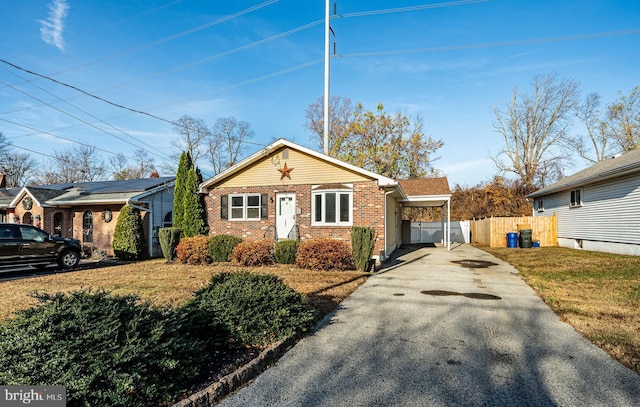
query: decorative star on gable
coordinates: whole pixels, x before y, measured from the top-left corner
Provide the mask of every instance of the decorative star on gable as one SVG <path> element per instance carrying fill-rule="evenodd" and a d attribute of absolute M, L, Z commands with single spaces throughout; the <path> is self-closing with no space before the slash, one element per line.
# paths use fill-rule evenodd
<path fill-rule="evenodd" d="M 286 177 L 290 179 L 291 179 L 290 173 L 292 172 L 294 168 L 288 168 L 286 163 L 285 161 L 284 167 L 277 170 L 281 173 L 281 177 L 280 180 L 283 180 L 285 176 Z"/>

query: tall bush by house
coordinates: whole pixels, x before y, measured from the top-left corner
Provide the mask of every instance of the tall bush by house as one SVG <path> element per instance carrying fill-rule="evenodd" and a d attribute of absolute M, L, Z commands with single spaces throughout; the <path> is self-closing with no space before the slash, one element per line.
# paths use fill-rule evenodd
<path fill-rule="evenodd" d="M 181 334 L 180 320 L 172 310 L 157 307 L 130 295 L 115 295 L 105 292 L 77 291 L 79 292 L 35 295 L 42 302 L 39 306 L 19 311 L 14 319 L 8 319 L 0 323 L 0 382 L 4 385 L 63 385 L 67 387 L 67 403 L 68 407 L 85 406 L 105 406 L 118 407 L 164 405 L 184 392 L 199 372 L 200 344 Z"/>
<path fill-rule="evenodd" d="M 234 247 L 243 241 L 241 237 L 225 234 L 221 234 L 210 237 L 208 245 L 211 260 L 215 262 L 227 262 L 231 260 L 231 257 Z"/>
<path fill-rule="evenodd" d="M 199 185 L 201 178 L 199 171 L 192 167 L 188 172 L 184 193 L 183 202 L 183 219 L 182 226 L 184 237 L 190 237 L 207 234 L 208 229 L 206 218 L 206 213 L 202 196 L 198 192 Z"/>
<path fill-rule="evenodd" d="M 182 229 L 184 217 L 184 200 L 186 184 L 189 170 L 193 167 L 193 163 L 189 153 L 183 151 L 180 158 L 176 175 L 174 190 L 173 215 L 173 226 Z"/>
<path fill-rule="evenodd" d="M 159 229 L 158 236 L 163 255 L 168 262 L 173 261 L 176 257 L 176 248 L 180 240 L 182 231 L 181 229 L 174 227 L 168 227 Z"/>
<path fill-rule="evenodd" d="M 295 263 L 299 241 L 295 240 L 281 240 L 276 243 L 274 253 L 274 257 L 277 263 L 284 264 L 295 264 Z"/>
<path fill-rule="evenodd" d="M 374 250 L 376 235 L 375 229 L 371 227 L 367 227 L 353 226 L 351 230 L 351 247 L 354 263 L 357 270 L 362 271 L 368 271 Z"/>
<path fill-rule="evenodd" d="M 142 218 L 138 209 L 125 205 L 120 211 L 114 232 L 113 241 L 112 243 L 114 252 L 117 257 L 124 260 L 135 260 L 140 259 L 144 255 L 145 247 Z"/>

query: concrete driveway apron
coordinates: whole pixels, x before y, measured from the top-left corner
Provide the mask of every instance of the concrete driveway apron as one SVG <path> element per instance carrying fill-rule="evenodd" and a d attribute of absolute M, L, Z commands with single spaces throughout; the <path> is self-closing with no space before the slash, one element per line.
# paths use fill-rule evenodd
<path fill-rule="evenodd" d="M 443 248 L 423 248 L 407 256 L 407 262 L 374 275 L 319 325 L 317 332 L 301 341 L 273 366 L 240 391 L 221 402 L 220 406 L 634 406 L 640 405 L 640 376 L 615 361 L 559 319 L 523 281 L 513 267 L 480 250 L 467 245 L 461 245 L 448 252 Z M 476 263 L 456 264 L 461 260 L 489 261 L 497 264 L 484 268 L 472 268 Z"/>

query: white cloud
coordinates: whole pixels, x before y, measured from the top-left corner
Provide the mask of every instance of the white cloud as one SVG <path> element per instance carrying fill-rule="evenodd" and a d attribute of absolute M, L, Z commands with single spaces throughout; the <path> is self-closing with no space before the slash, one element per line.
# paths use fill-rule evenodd
<path fill-rule="evenodd" d="M 69 6 L 66 0 L 53 0 L 53 2 L 49 4 L 49 14 L 47 20 L 40 20 L 41 26 L 40 32 L 42 40 L 47 43 L 55 46 L 63 52 L 65 49 L 65 44 L 63 36 L 65 25 L 65 21 L 69 7 Z"/>

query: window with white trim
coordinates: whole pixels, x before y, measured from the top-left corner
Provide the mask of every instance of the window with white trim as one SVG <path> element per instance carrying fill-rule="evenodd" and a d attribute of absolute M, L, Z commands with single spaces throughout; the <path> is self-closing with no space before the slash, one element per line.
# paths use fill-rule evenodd
<path fill-rule="evenodd" d="M 229 197 L 229 219 L 234 220 L 261 220 L 261 194 L 231 194 Z"/>
<path fill-rule="evenodd" d="M 577 190 L 572 190 L 570 194 L 570 207 L 577 207 L 582 206 L 581 194 L 581 190 L 579 189 L 575 189 Z"/>
<path fill-rule="evenodd" d="M 537 203 L 537 211 L 539 212 L 543 212 L 544 210 L 544 204 L 542 196 L 541 198 L 538 198 Z"/>
<path fill-rule="evenodd" d="M 348 226 L 352 225 L 353 200 L 353 194 L 351 189 L 329 189 L 325 190 L 320 190 L 312 191 L 312 225 L 319 226 L 327 225 L 328 226 Z"/>

